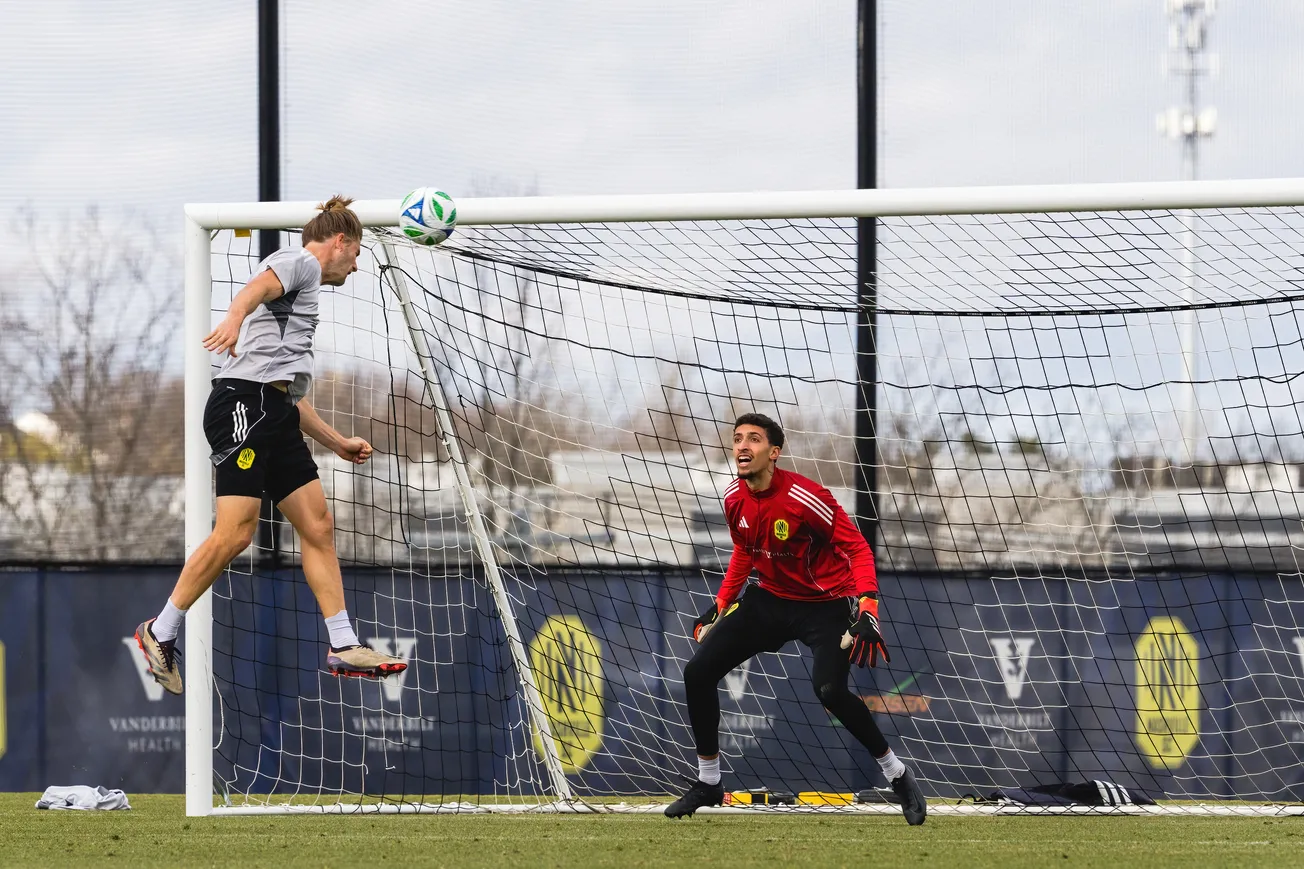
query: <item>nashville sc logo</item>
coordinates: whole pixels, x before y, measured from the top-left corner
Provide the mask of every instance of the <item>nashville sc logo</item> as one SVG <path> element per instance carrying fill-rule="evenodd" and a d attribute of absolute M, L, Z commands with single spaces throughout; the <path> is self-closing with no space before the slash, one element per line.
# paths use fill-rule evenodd
<path fill-rule="evenodd" d="M 776 539 L 780 541 L 786 541 L 790 535 L 790 530 L 789 523 L 783 519 L 776 519 L 773 526 L 773 532 Z"/>
<path fill-rule="evenodd" d="M 255 450 L 248 448 L 244 448 L 238 455 L 236 464 L 242 470 L 248 470 L 254 462 L 255 458 Z"/>
<path fill-rule="evenodd" d="M 1149 765 L 1155 770 L 1171 770 L 1182 766 L 1199 741 L 1202 703 L 1199 668 L 1199 650 L 1196 640 L 1180 619 L 1175 617 L 1159 616 L 1152 618 L 1136 641 L 1136 742 Z"/>
<path fill-rule="evenodd" d="M 581 771 L 602 745 L 605 720 L 603 667 L 599 642 L 578 615 L 553 615 L 547 619 L 529 645 L 528 653 L 553 741 L 563 769 L 567 774 Z M 535 748 L 543 754 L 541 734 L 535 731 Z"/>

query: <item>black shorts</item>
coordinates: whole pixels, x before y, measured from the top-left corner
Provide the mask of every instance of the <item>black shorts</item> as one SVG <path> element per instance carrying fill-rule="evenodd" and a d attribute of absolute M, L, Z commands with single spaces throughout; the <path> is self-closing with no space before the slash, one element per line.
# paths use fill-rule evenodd
<path fill-rule="evenodd" d="M 301 432 L 299 411 L 288 394 L 271 385 L 231 378 L 214 379 L 204 416 L 204 427 L 216 470 L 216 493 L 218 497 L 234 495 L 260 498 L 265 496 L 278 503 L 299 488 L 318 478 L 318 469 Z"/>
<path fill-rule="evenodd" d="M 743 646 L 753 655 L 763 651 L 775 652 L 794 639 L 815 650 L 828 646 L 839 649 L 843 633 L 851 626 L 857 611 L 857 598 L 851 597 L 822 601 L 801 601 L 782 598 L 757 586 L 749 586 L 736 608 L 708 634 L 708 641 L 718 633 L 722 638 L 735 634 Z"/>

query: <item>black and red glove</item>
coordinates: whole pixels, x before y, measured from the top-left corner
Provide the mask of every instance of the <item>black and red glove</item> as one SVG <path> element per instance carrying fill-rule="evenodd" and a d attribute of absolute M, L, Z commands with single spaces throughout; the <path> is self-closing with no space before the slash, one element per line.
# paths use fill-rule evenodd
<path fill-rule="evenodd" d="M 880 654 L 885 662 L 890 662 L 890 656 L 882 636 L 878 618 L 878 601 L 875 595 L 861 595 L 858 601 L 858 615 L 842 638 L 841 647 L 850 650 L 850 662 L 861 667 L 875 667 Z"/>
<path fill-rule="evenodd" d="M 714 627 L 720 617 L 718 601 L 709 610 L 698 618 L 694 625 L 693 636 L 696 641 L 701 644 L 710 630 Z M 724 616 L 732 613 L 739 605 L 739 601 L 735 601 L 727 607 Z"/>

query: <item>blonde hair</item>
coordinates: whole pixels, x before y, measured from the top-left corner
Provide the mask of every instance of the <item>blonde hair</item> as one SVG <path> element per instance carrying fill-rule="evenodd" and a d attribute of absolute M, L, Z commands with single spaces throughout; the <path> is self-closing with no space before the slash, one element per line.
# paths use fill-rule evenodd
<path fill-rule="evenodd" d="M 303 227 L 302 239 L 304 243 L 325 241 L 342 232 L 350 240 L 360 242 L 362 237 L 362 226 L 358 217 L 348 206 L 353 202 L 352 198 L 336 195 L 323 204 L 318 205 L 320 212 Z"/>

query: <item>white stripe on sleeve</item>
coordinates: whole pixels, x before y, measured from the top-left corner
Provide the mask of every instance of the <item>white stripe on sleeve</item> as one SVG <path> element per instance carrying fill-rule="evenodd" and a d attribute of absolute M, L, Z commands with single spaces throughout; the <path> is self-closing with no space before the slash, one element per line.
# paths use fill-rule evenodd
<path fill-rule="evenodd" d="M 833 511 L 825 504 L 821 502 L 807 491 L 796 486 L 792 486 L 788 492 L 792 497 L 807 506 L 830 526 L 833 524 Z"/>

